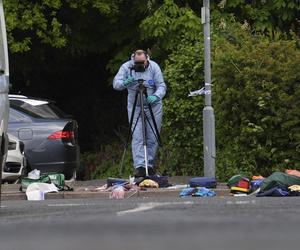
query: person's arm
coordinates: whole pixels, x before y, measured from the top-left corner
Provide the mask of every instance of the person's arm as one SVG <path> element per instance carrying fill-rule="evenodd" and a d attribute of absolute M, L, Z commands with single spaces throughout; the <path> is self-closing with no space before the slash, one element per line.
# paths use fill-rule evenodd
<path fill-rule="evenodd" d="M 166 93 L 167 88 L 165 83 L 164 80 L 160 67 L 155 62 L 154 67 L 154 80 L 156 88 L 156 90 L 153 95 L 154 95 L 160 99 L 158 100 L 162 100 Z"/>
<path fill-rule="evenodd" d="M 124 82 L 127 78 L 127 74 L 128 74 L 126 66 L 126 64 L 123 64 L 120 68 L 118 72 L 114 78 L 113 83 L 113 87 L 115 90 L 119 90 L 120 91 L 126 89 L 125 85 L 124 87 Z"/>

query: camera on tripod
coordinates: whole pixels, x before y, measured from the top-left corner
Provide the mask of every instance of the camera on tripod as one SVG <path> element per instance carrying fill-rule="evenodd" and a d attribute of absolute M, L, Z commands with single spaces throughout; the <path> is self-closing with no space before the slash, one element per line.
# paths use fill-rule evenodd
<path fill-rule="evenodd" d="M 131 68 L 131 70 L 134 70 L 136 72 L 144 72 L 145 70 L 145 65 L 143 60 L 139 61 L 135 61 Z"/>

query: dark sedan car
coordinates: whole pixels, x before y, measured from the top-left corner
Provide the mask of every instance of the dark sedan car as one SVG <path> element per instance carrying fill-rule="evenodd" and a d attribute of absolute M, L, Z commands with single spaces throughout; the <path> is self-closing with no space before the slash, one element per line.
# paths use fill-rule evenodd
<path fill-rule="evenodd" d="M 10 110 L 8 126 L 8 132 L 12 134 L 24 143 L 25 147 L 25 154 L 27 161 L 28 171 L 35 169 L 38 169 L 42 172 L 59 172 L 65 174 L 66 180 L 75 177 L 77 167 L 79 166 L 79 156 L 80 154 L 78 142 L 78 127 L 77 122 L 54 105 L 53 101 L 32 98 L 16 95 L 10 95 Z"/>

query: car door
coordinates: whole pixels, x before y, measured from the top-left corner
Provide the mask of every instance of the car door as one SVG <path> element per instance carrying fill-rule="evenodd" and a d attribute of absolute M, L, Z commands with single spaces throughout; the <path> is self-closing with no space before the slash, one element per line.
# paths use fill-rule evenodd
<path fill-rule="evenodd" d="M 8 51 L 7 44 L 6 31 L 4 15 L 3 6 L 3 2 L 4 1 L 0 0 L 0 120 L 1 124 L 0 127 L 1 137 L 7 130 L 8 115 L 9 109 L 8 93 L 9 89 L 9 78 L 8 57 Z"/>
<path fill-rule="evenodd" d="M 7 152 L 8 139 L 7 134 L 9 107 L 8 93 L 9 89 L 9 78 L 8 55 L 7 41 L 6 32 L 5 19 L 4 17 L 3 2 L 4 1 L 0 0 L 0 164 L 1 168 L 0 175 L 0 180 L 2 180 L 2 170 L 4 165 Z M 1 189 L 0 192 L 1 195 Z"/>

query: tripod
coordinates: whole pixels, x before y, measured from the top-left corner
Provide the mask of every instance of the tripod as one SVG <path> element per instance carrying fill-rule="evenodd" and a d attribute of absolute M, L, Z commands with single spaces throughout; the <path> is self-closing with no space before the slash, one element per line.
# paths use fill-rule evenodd
<path fill-rule="evenodd" d="M 144 98 L 144 96 L 146 100 L 148 96 L 147 94 L 146 87 L 143 83 L 144 83 L 144 79 L 139 79 L 137 80 L 138 84 L 138 89 L 136 90 L 134 102 L 131 115 L 130 116 L 130 121 L 129 126 L 130 128 L 127 137 L 123 154 L 119 172 L 120 177 L 123 175 L 124 163 L 125 156 L 128 148 L 130 138 L 133 134 L 138 123 L 139 118 L 141 118 L 142 128 L 143 145 L 144 151 L 144 160 L 145 164 L 146 176 L 149 176 L 148 169 L 148 159 L 147 140 L 146 121 L 147 121 L 158 142 L 159 146 L 161 146 L 161 140 L 160 135 L 151 105 L 152 104 L 147 104 L 147 106 L 150 112 L 151 119 L 153 123 L 154 129 L 153 128 L 150 121 L 145 112 Z M 132 128 L 134 117 L 135 112 L 138 100 L 139 100 L 140 106 L 140 113 L 136 119 L 136 121 L 133 130 Z"/>

